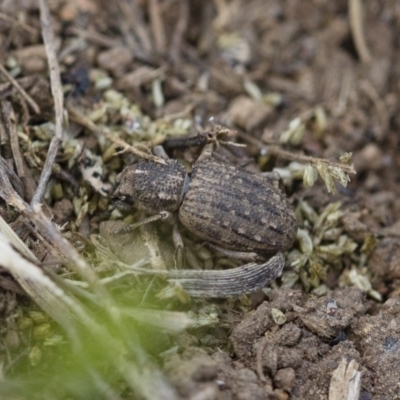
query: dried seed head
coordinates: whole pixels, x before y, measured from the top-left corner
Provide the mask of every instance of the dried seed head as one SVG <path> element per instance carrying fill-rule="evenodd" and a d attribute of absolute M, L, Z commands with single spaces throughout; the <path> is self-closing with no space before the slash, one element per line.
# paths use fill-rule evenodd
<path fill-rule="evenodd" d="M 352 160 L 352 152 L 345 152 L 340 158 L 340 162 L 347 165 L 350 165 Z"/>

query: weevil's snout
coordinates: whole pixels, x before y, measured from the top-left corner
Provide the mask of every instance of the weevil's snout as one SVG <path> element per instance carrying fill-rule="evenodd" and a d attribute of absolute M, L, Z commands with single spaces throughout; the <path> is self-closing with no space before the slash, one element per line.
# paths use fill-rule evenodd
<path fill-rule="evenodd" d="M 127 187 L 129 188 L 124 181 L 125 181 L 123 174 L 117 176 L 112 193 L 111 198 L 111 202 L 114 209 L 116 208 L 121 210 L 130 211 L 133 207 L 135 202 L 133 196 L 128 192 Z"/>

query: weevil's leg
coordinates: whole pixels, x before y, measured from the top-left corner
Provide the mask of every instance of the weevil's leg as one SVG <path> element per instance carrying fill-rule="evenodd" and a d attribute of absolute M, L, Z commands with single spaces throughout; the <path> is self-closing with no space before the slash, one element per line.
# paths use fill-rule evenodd
<path fill-rule="evenodd" d="M 198 158 L 197 162 L 200 161 L 202 161 L 211 157 L 212 157 L 214 149 L 214 144 L 212 143 L 210 143 L 206 145 L 201 152 L 200 156 Z"/>
<path fill-rule="evenodd" d="M 246 260 L 254 262 L 260 260 L 260 258 L 256 253 L 252 252 L 240 252 L 228 250 L 215 245 L 210 243 L 207 243 L 209 246 L 233 259 Z"/>
<path fill-rule="evenodd" d="M 209 134 L 205 133 L 199 133 L 198 135 L 189 137 L 182 137 L 172 138 L 166 139 L 163 143 L 163 147 L 168 150 L 183 149 L 193 147 L 201 147 L 213 140 L 213 139 Z"/>
<path fill-rule="evenodd" d="M 269 171 L 271 172 L 265 172 L 261 173 L 262 176 L 269 180 L 278 181 L 282 180 L 281 179 L 281 177 L 278 172 L 274 171 Z"/>
<path fill-rule="evenodd" d="M 200 161 L 200 162 L 210 158 L 212 157 L 218 161 L 230 165 L 234 165 L 221 155 L 217 153 L 214 152 L 214 144 L 210 143 L 205 146 L 201 153 L 196 162 Z"/>
<path fill-rule="evenodd" d="M 183 251 L 184 245 L 182 237 L 179 231 L 178 223 L 176 222 L 173 227 L 173 240 L 176 251 L 176 262 L 178 270 L 183 268 Z"/>
<path fill-rule="evenodd" d="M 279 188 L 283 182 L 281 177 L 278 172 L 274 171 L 269 171 L 271 172 L 265 172 L 261 174 L 261 175 L 274 185 L 277 188 Z"/>
<path fill-rule="evenodd" d="M 168 160 L 169 158 L 163 147 L 159 145 L 154 147 L 153 150 L 154 155 L 155 155 L 165 160 Z"/>
<path fill-rule="evenodd" d="M 114 231 L 114 234 L 120 234 L 130 232 L 146 224 L 161 220 L 163 221 L 167 221 L 172 219 L 172 214 L 167 211 L 163 211 L 158 214 L 147 218 L 136 223 L 135 223 Z"/>

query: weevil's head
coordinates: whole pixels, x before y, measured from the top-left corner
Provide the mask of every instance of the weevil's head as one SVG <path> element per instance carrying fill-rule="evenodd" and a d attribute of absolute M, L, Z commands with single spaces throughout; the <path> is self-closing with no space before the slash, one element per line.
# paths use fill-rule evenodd
<path fill-rule="evenodd" d="M 164 211 L 174 212 L 178 210 L 183 197 L 184 190 L 187 174 L 182 164 L 177 161 L 170 160 L 164 165 L 146 161 L 131 165 L 127 167 L 117 176 L 111 200 L 115 207 L 124 210 L 129 210 L 134 207 L 145 211 L 150 214 L 155 214 Z"/>

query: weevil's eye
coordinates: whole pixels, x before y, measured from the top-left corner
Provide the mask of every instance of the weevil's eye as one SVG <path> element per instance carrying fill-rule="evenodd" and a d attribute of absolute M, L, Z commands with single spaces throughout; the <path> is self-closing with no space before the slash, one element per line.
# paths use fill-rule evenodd
<path fill-rule="evenodd" d="M 128 211 L 133 207 L 134 203 L 134 199 L 130 196 L 120 196 L 112 198 L 112 202 L 113 206 L 121 210 L 126 210 Z"/>
<path fill-rule="evenodd" d="M 113 185 L 112 193 L 113 191 L 114 193 L 120 184 L 120 179 L 118 179 L 118 176 Z"/>
<path fill-rule="evenodd" d="M 133 206 L 134 202 L 134 199 L 130 196 L 122 196 L 117 199 L 120 201 L 120 202 L 130 206 Z"/>

